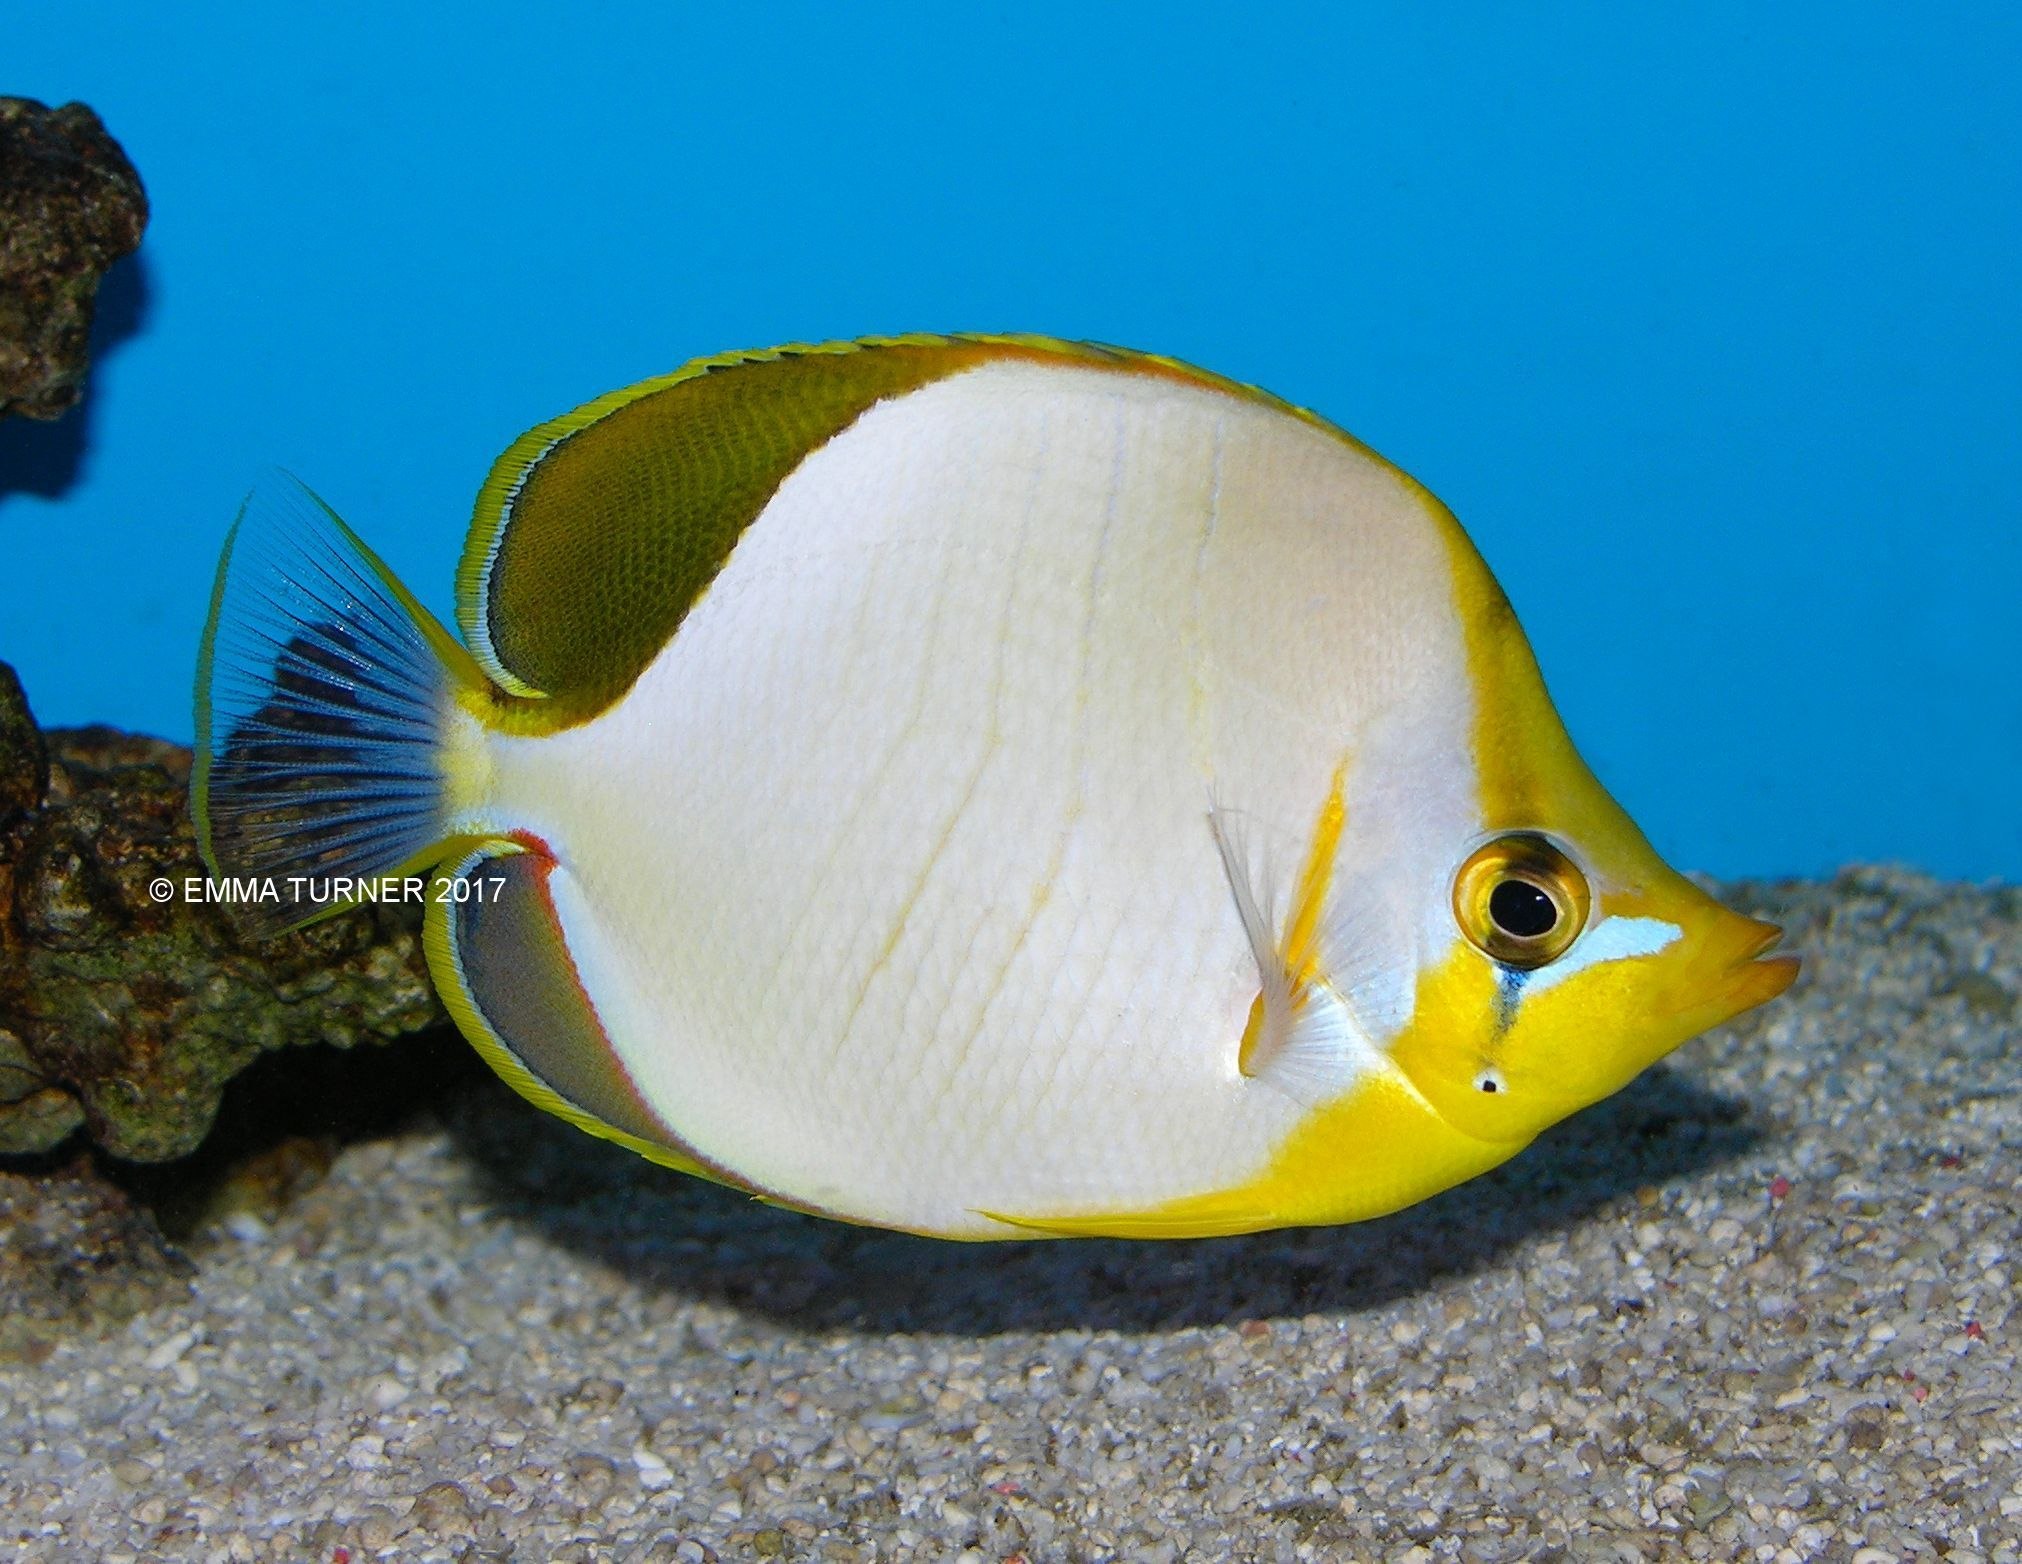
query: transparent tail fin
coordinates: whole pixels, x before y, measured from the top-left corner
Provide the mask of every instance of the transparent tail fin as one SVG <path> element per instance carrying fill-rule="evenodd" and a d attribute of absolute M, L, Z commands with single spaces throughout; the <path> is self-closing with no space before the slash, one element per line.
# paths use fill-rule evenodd
<path fill-rule="evenodd" d="M 276 933 L 372 895 L 387 877 L 413 873 L 444 851 L 443 726 L 454 710 L 453 683 L 475 675 L 467 656 L 325 503 L 291 477 L 262 483 L 242 507 L 221 559 L 198 671 L 192 807 L 203 855 L 214 876 L 229 881 L 247 927 Z"/>

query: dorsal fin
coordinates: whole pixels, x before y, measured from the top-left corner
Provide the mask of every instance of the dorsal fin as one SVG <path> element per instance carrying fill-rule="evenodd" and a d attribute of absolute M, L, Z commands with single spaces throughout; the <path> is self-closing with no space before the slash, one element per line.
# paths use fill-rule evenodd
<path fill-rule="evenodd" d="M 706 361 L 604 396 L 525 434 L 498 459 L 479 496 L 458 582 L 458 615 L 468 643 L 493 677 L 514 694 L 547 696 L 557 703 L 540 714 L 543 725 L 559 726 L 594 715 L 622 692 L 660 649 L 724 563 L 737 539 L 803 458 L 878 401 L 964 367 L 965 360 L 944 349 L 910 348 L 877 353 L 787 354 Z"/>
<path fill-rule="evenodd" d="M 1264 394 L 1165 358 L 1041 337 L 919 335 L 783 348 L 697 360 L 676 372 L 609 393 L 524 434 L 498 458 L 479 494 L 458 575 L 457 612 L 464 638 L 484 670 L 507 691 L 529 699 L 516 718 L 531 728 L 548 731 L 588 719 L 617 699 L 662 648 L 724 564 L 739 537 L 801 461 L 879 402 L 994 358 L 1027 358 L 1133 370 L 1262 398 Z"/>

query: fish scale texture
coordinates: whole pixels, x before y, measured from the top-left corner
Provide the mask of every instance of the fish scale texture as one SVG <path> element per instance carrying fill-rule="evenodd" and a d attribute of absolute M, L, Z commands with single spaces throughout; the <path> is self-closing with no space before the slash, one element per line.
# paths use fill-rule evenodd
<path fill-rule="evenodd" d="M 616 1056 L 683 1143 L 757 1189 L 911 1231 L 1006 1234 L 993 1217 L 1128 1212 L 1254 1181 L 1286 1143 L 1304 1105 L 1264 1069 L 1251 1091 L 1232 1068 L 1256 976 L 1207 819 L 1218 795 L 1299 843 L 1352 741 L 1363 830 L 1343 852 L 1342 878 L 1381 850 L 1386 882 L 1368 899 L 1399 925 L 1424 911 L 1398 888 L 1445 874 L 1447 845 L 1476 829 L 1463 626 L 1446 523 L 1391 472 L 1308 424 L 1251 401 L 1125 373 L 991 363 L 877 406 L 793 471 L 675 636 L 607 713 L 556 734 L 487 736 L 490 781 L 469 828 L 521 827 L 555 847 L 558 919 Z M 1388 640 L 1346 631 L 1399 595 L 1423 608 L 1407 680 L 1390 679 Z M 1344 956 L 1402 977 L 1420 950 L 1404 928 Z M 1383 823 L 1415 811 L 1436 798 L 1433 823 L 1390 851 Z M 1031 1075 L 1033 1089 L 988 1096 L 979 1083 Z M 1170 655 L 1176 632 L 1199 641 L 1196 659 Z"/>
<path fill-rule="evenodd" d="M 31 1365 L 0 1364 L 0 1556 L 78 1564 L 146 1560 L 1166 1560 L 2022 1560 L 2022 1427 L 2016 1416 L 2022 1104 L 2022 895 L 1860 870 L 1827 884 L 1729 888 L 1740 905 L 1787 922 L 1809 966 L 1790 997 L 1698 1042 L 1494 1174 L 1373 1225 L 1190 1244 L 938 1245 L 772 1212 L 587 1141 L 476 1076 L 443 1116 L 344 1150 L 328 1179 L 268 1223 L 245 1216 L 193 1239 L 194 1294 Z"/>

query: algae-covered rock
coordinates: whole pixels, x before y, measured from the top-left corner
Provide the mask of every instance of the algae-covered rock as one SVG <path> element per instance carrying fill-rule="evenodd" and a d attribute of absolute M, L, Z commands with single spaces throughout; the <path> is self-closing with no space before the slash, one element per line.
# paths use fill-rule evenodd
<path fill-rule="evenodd" d="M 30 99 L 0 97 L 0 414 L 53 420 L 79 401 L 87 371 L 90 330 L 100 279 L 108 266 L 137 247 L 148 217 L 147 199 L 136 170 L 90 108 L 75 102 L 53 109 Z"/>
<path fill-rule="evenodd" d="M 419 906 L 366 908 L 269 941 L 245 941 L 224 909 L 187 894 L 205 876 L 185 802 L 190 753 L 179 746 L 96 727 L 37 734 L 13 672 L 0 663 L 0 1155 L 46 1151 L 80 1125 L 115 1156 L 144 1161 L 170 1160 L 193 1150 L 209 1128 L 226 1082 L 265 1051 L 306 1043 L 351 1044 L 391 1040 L 443 1020 L 420 953 Z"/>

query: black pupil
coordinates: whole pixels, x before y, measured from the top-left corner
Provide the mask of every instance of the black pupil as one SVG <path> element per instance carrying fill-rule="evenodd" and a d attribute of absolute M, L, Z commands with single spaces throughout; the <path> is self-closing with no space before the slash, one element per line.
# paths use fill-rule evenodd
<path fill-rule="evenodd" d="M 1520 938 L 1537 938 L 1550 932 L 1558 921 L 1558 911 L 1551 897 L 1535 885 L 1521 879 L 1506 879 L 1495 886 L 1490 896 L 1488 909 L 1493 922 L 1507 934 Z"/>

